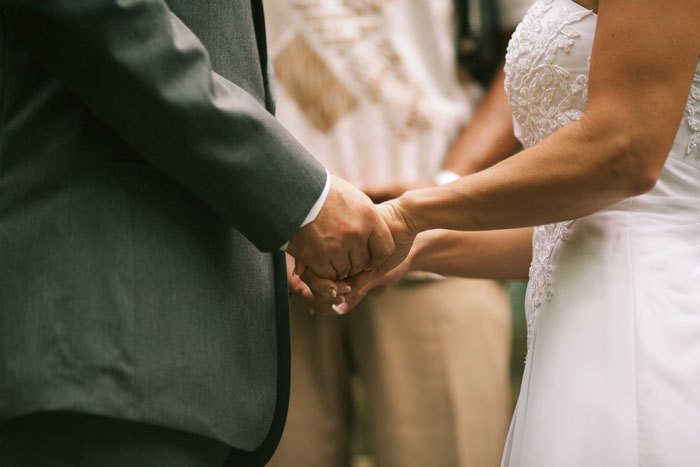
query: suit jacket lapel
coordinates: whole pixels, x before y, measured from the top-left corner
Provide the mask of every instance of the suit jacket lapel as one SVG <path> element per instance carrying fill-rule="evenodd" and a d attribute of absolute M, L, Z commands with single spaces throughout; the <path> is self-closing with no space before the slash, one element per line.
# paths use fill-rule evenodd
<path fill-rule="evenodd" d="M 275 108 L 274 99 L 270 81 L 267 49 L 266 42 L 266 34 L 264 14 L 262 0 L 251 0 L 251 8 L 252 12 L 259 58 L 265 91 L 265 105 L 268 111 L 274 114 Z"/>

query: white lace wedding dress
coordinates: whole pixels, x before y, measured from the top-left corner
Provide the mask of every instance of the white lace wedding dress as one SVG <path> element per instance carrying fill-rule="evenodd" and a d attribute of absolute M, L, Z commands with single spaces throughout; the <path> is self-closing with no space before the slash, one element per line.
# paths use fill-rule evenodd
<path fill-rule="evenodd" d="M 503 466 L 551 467 L 700 466 L 700 70 L 699 66 L 674 145 L 654 190 L 578 220 L 539 227 L 535 231 L 527 303 L 529 348 L 522 388 L 505 448 Z M 526 148 L 538 143 L 556 130 L 580 118 L 586 106 L 589 64 L 597 18 L 595 14 L 570 0 L 537 0 L 513 36 L 506 57 L 506 89 L 515 118 L 516 132 Z"/>

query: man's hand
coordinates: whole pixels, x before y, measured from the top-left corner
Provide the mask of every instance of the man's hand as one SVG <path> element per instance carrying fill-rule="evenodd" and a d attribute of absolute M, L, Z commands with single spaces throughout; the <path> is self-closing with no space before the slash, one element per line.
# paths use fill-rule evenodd
<path fill-rule="evenodd" d="M 411 269 L 413 252 L 411 251 L 416 235 L 410 219 L 401 206 L 399 200 L 393 200 L 378 206 L 379 212 L 391 230 L 396 246 L 394 253 L 383 263 L 371 271 L 365 271 L 358 275 L 336 283 L 336 288 L 343 298 L 342 303 L 334 303 L 333 310 L 341 315 L 346 313 L 359 303 L 367 293 L 379 295 L 389 286 L 399 282 Z M 329 286 L 329 281 L 309 272 L 302 274 L 302 279 L 312 290 L 326 290 Z"/>
<path fill-rule="evenodd" d="M 342 314 L 337 307 L 345 303 L 344 293 L 348 293 L 351 288 L 346 284 L 341 282 L 337 284 L 326 279 L 321 279 L 313 275 L 308 269 L 305 274 L 313 276 L 306 278 L 310 285 L 305 284 L 300 277 L 294 273 L 295 267 L 295 259 L 290 255 L 286 254 L 287 274 L 290 296 L 296 296 L 303 300 L 308 306 L 311 313 L 317 313 L 323 315 L 334 313 Z M 314 293 L 312 289 L 316 290 Z"/>
<path fill-rule="evenodd" d="M 410 220 L 401 206 L 399 200 L 394 200 L 377 206 L 378 211 L 390 230 L 395 243 L 394 253 L 375 269 L 363 272 L 356 276 L 349 277 L 344 281 L 334 282 L 319 276 L 308 269 L 301 273 L 302 287 L 308 286 L 309 290 L 305 299 L 308 303 L 312 303 L 311 297 L 316 297 L 318 302 L 333 303 L 333 310 L 339 314 L 344 314 L 358 304 L 368 292 L 378 294 L 389 285 L 396 283 L 410 270 L 410 261 L 406 260 L 415 239 L 416 234 Z M 329 295 L 329 290 L 338 294 Z M 294 280 L 300 280 L 295 275 Z"/>
<path fill-rule="evenodd" d="M 384 276 L 401 264 L 408 255 L 414 242 L 417 232 L 410 218 L 402 207 L 399 198 L 379 205 L 378 209 L 384 221 L 388 226 L 391 232 L 395 245 L 395 249 L 392 255 L 376 268 L 362 273 L 356 276 L 348 278 L 345 283 L 350 286 L 352 290 L 350 294 L 345 297 L 349 301 L 355 301 L 355 294 L 366 293 L 368 289 L 368 285 L 375 280 Z"/>
<path fill-rule="evenodd" d="M 333 309 L 337 314 L 344 315 L 358 305 L 367 294 L 378 296 L 382 295 L 389 287 L 400 282 L 412 269 L 411 261 L 412 251 L 398 266 L 387 273 L 371 280 L 355 292 L 348 294 L 342 303 L 334 305 Z M 373 276 L 377 276 L 376 272 Z"/>
<path fill-rule="evenodd" d="M 307 267 L 320 277 L 333 280 L 340 280 L 375 268 L 384 262 L 394 251 L 394 242 L 391 231 L 371 201 L 367 196 L 347 182 L 337 177 L 332 176 L 329 194 L 317 218 L 312 222 L 297 231 L 290 241 L 287 250 L 295 258 L 297 265 L 297 272 L 302 273 Z"/>

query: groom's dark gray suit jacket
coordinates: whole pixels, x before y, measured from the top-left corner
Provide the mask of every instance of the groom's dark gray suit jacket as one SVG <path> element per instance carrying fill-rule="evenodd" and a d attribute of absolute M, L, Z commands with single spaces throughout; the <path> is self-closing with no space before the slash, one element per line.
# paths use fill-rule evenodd
<path fill-rule="evenodd" d="M 325 170 L 273 119 L 261 4 L 256 0 L 55 0 L 0 0 L 0 421 L 39 411 L 75 411 L 149 423 L 216 438 L 243 450 L 256 451 L 261 464 L 277 444 L 287 410 L 289 368 L 288 299 L 281 245 L 288 241 L 324 188 Z"/>

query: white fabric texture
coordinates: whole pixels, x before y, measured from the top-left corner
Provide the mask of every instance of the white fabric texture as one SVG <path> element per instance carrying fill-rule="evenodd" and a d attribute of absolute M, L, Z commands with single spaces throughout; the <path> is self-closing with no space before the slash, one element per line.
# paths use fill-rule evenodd
<path fill-rule="evenodd" d="M 322 208 L 329 193 L 331 182 L 331 178 L 329 173 L 326 168 L 326 181 L 322 192 L 317 200 L 311 208 L 307 215 L 303 221 L 300 227 L 301 228 L 312 222 L 316 219 L 320 212 Z"/>
<path fill-rule="evenodd" d="M 401 178 L 410 180 L 432 178 L 440 169 L 449 149 L 462 128 L 470 119 L 482 94 L 480 87 L 473 83 L 460 83 L 455 62 L 453 0 L 378 0 L 366 1 L 342 0 L 315 2 L 300 0 L 265 0 L 270 55 L 277 74 L 278 88 L 277 118 L 333 173 L 359 186 L 369 183 L 382 183 Z M 514 15 L 524 14 L 523 4 L 531 4 L 533 0 L 500 0 L 506 31 L 515 27 Z"/>
<path fill-rule="evenodd" d="M 697 442 L 700 431 L 700 207 L 700 119 L 700 68 L 699 64 L 685 113 L 667 162 L 654 189 L 587 217 L 536 228 L 533 240 L 533 256 L 527 300 L 529 353 L 521 390 L 501 465 L 525 467 L 686 466 L 699 465 Z M 506 89 L 515 117 L 517 134 L 526 147 L 536 144 L 558 129 L 580 118 L 587 103 L 588 72 L 597 16 L 570 0 L 538 0 L 518 27 L 510 43 L 506 61 Z"/>

